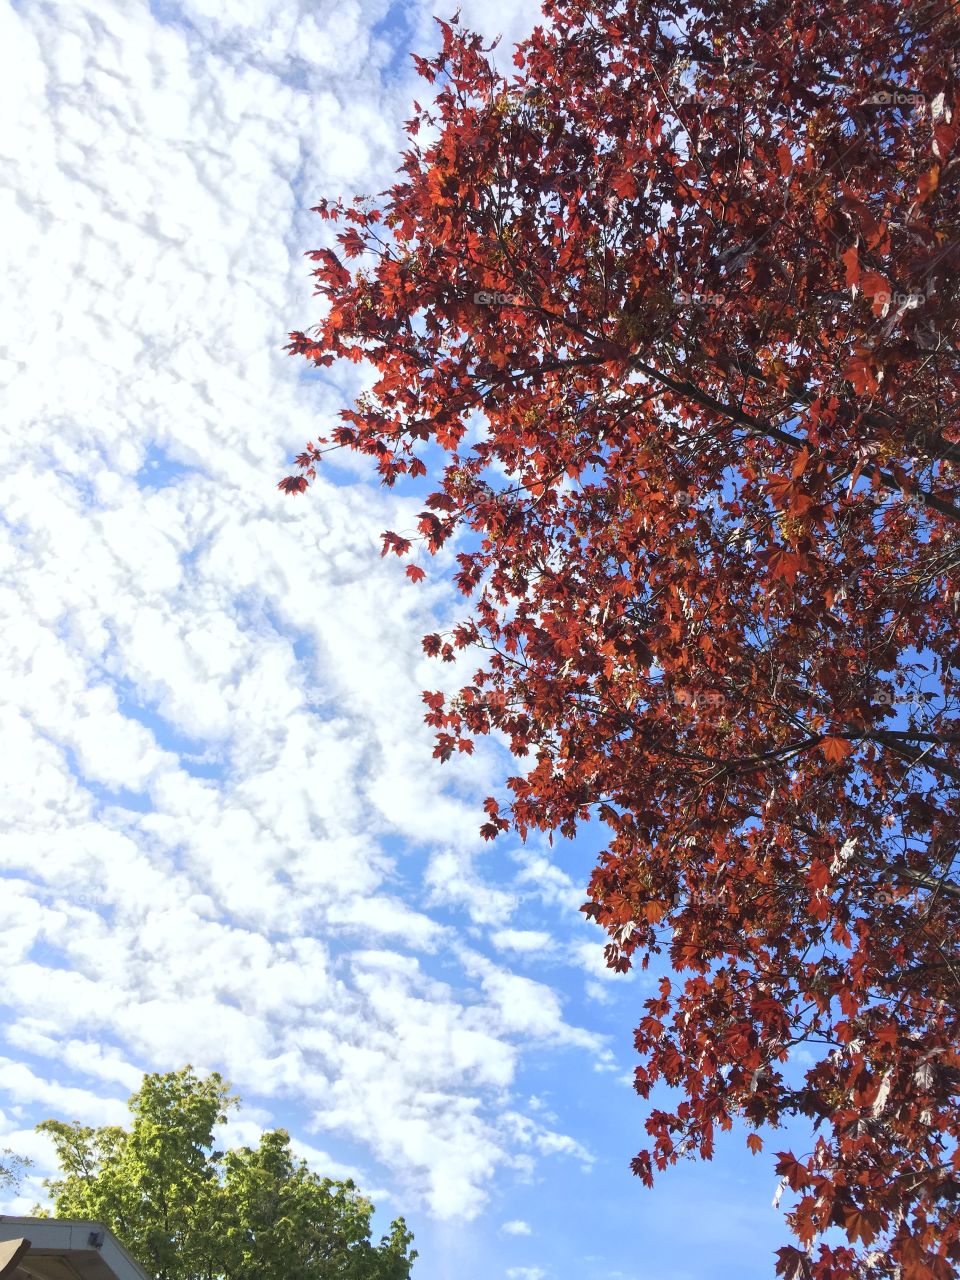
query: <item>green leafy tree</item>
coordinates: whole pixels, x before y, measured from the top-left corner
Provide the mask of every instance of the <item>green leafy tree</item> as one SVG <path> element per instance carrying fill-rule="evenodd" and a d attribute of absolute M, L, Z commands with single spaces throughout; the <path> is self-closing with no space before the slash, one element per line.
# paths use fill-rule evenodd
<path fill-rule="evenodd" d="M 57 1217 L 94 1219 L 109 1227 L 157 1280 L 232 1280 L 254 1275 L 260 1280 L 407 1280 L 416 1252 L 411 1250 L 412 1236 L 402 1218 L 392 1222 L 391 1232 L 375 1245 L 370 1238 L 373 1206 L 351 1183 L 321 1178 L 291 1152 L 289 1134 L 282 1129 L 264 1133 L 257 1148 L 214 1149 L 214 1129 L 239 1102 L 217 1072 L 201 1078 L 189 1066 L 177 1072 L 148 1074 L 129 1103 L 133 1118 L 129 1129 L 113 1126 L 96 1128 L 50 1119 L 36 1127 L 53 1139 L 62 1177 L 45 1181 Z"/>

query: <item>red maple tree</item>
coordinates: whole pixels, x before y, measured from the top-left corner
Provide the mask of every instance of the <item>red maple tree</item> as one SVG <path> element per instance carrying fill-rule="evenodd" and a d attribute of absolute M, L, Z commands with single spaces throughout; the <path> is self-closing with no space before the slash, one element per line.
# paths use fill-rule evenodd
<path fill-rule="evenodd" d="M 543 24 L 516 52 L 510 78 L 497 73 L 479 36 L 442 22 L 442 51 L 416 64 L 434 91 L 410 122 L 399 182 L 379 197 L 321 203 L 338 245 L 312 253 L 326 313 L 315 331 L 292 333 L 288 350 L 324 367 L 339 358 L 371 362 L 378 379 L 280 485 L 301 493 L 328 447 L 372 455 L 383 482 L 436 473 L 416 534 L 384 533 L 383 554 L 436 549 L 462 534 L 456 581 L 472 612 L 451 634 L 426 636 L 425 651 L 452 662 L 458 650 L 482 649 L 482 666 L 454 698 L 424 694 L 440 760 L 496 731 L 530 767 L 509 780 L 510 805 L 487 799 L 484 836 L 534 829 L 571 836 L 590 815 L 610 826 L 583 909 L 609 931 L 608 963 L 621 970 L 665 949 L 677 978 L 662 980 L 636 1031 L 638 1093 L 664 1082 L 678 1091 L 674 1110 L 653 1109 L 634 1169 L 645 1182 L 685 1154 L 711 1157 L 715 1132 L 741 1117 L 757 1132 L 790 1115 L 810 1118 L 812 1151 L 778 1153 L 778 1171 L 795 1196 L 785 1217 L 798 1243 L 779 1250 L 777 1272 L 786 1277 L 951 1277 L 960 1261 L 960 886 L 951 874 L 959 850 L 960 358 L 960 174 L 957 4 L 835 0 L 547 1 Z M 803 1073 L 787 1059 L 800 1044 L 814 1064 Z"/>

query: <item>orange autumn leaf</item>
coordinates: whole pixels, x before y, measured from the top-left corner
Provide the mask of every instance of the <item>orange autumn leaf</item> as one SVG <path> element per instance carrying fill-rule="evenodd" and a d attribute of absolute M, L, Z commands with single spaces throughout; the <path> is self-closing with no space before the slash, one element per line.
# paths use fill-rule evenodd
<path fill-rule="evenodd" d="M 939 184 L 940 174 L 940 166 L 936 163 L 922 175 L 919 181 L 917 191 L 917 200 L 924 203 L 936 190 Z"/>
<path fill-rule="evenodd" d="M 876 374 L 876 365 L 870 357 L 859 353 L 850 358 L 844 369 L 844 376 L 848 379 L 859 394 L 872 394 L 878 390 L 879 384 Z"/>
<path fill-rule="evenodd" d="M 842 259 L 845 269 L 845 282 L 848 287 L 857 286 L 860 280 L 859 258 L 857 246 L 853 245 L 842 255 Z"/>
<path fill-rule="evenodd" d="M 833 736 L 826 736 L 820 744 L 821 752 L 830 763 L 836 763 L 847 757 L 853 750 L 852 744 L 846 739 Z"/>

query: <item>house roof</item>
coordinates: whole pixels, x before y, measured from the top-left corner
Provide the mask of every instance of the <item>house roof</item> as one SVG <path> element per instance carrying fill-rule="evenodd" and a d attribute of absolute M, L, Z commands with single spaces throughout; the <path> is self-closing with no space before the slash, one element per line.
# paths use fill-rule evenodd
<path fill-rule="evenodd" d="M 47 1218 L 0 1216 L 0 1277 L 4 1280 L 150 1280 L 146 1272 L 131 1256 L 116 1237 L 98 1222 Z M 20 1253 L 15 1246 L 18 1241 L 28 1242 L 29 1247 Z"/>

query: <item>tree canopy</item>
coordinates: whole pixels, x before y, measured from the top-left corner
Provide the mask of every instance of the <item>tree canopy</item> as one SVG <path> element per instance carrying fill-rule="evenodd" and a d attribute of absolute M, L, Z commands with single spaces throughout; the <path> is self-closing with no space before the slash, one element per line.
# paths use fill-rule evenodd
<path fill-rule="evenodd" d="M 286 1130 L 265 1131 L 258 1146 L 214 1150 L 214 1131 L 237 1102 L 218 1073 L 199 1078 L 189 1067 L 176 1072 L 148 1074 L 129 1103 L 133 1118 L 128 1129 L 112 1126 L 96 1128 L 50 1119 L 36 1127 L 53 1140 L 62 1177 L 46 1181 L 56 1217 L 93 1219 L 112 1230 L 155 1280 L 239 1280 L 254 1275 L 260 1280 L 408 1280 L 416 1253 L 403 1218 L 396 1219 L 378 1245 L 371 1243 L 372 1204 L 349 1182 L 320 1177 L 292 1153 Z"/>
<path fill-rule="evenodd" d="M 477 35 L 445 22 L 438 56 L 415 59 L 433 100 L 415 109 L 397 183 L 378 196 L 321 200 L 327 246 L 310 252 L 324 311 L 316 328 L 291 333 L 288 350 L 323 368 L 340 359 L 371 362 L 374 384 L 297 461 L 281 489 L 302 493 L 330 448 L 370 454 L 383 482 L 434 480 L 415 530 L 383 533 L 383 554 L 433 553 L 456 537 L 459 587 L 471 611 L 450 633 L 425 636 L 425 651 L 447 661 L 477 650 L 481 666 L 454 697 L 424 692 L 438 759 L 472 750 L 477 735 L 498 733 L 524 765 L 487 804 L 483 835 L 536 830 L 572 836 L 588 816 L 608 824 L 584 910 L 609 931 L 608 963 L 621 969 L 666 951 L 678 978 L 662 980 L 636 1030 L 638 1093 L 673 1085 L 680 1099 L 648 1114 L 649 1145 L 633 1163 L 644 1183 L 685 1155 L 711 1157 L 715 1131 L 745 1119 L 752 1151 L 786 1115 L 810 1119 L 811 1150 L 778 1152 L 794 1243 L 778 1252 L 784 1277 L 949 1277 L 960 1260 L 960 968 L 958 626 L 960 607 L 958 59 L 960 28 L 956 3 L 824 0 L 642 0 L 546 0 L 543 23 L 514 53 L 515 74 L 499 74 Z"/>

